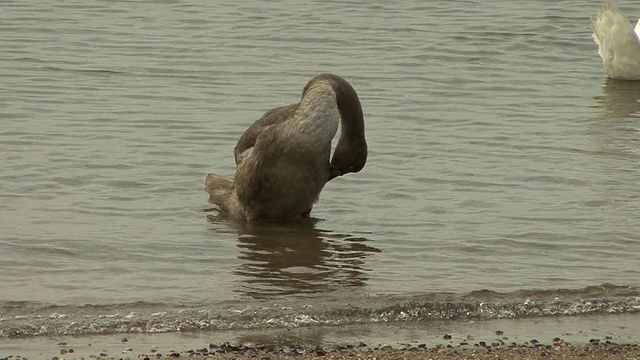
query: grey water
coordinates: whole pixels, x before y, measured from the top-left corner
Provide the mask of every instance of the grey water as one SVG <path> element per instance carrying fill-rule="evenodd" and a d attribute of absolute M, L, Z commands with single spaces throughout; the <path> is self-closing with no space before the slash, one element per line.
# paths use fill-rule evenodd
<path fill-rule="evenodd" d="M 276 2 L 253 0 L 229 2 L 149 0 L 133 1 L 4 1 L 0 10 L 0 337 L 237 328 L 459 318 L 487 318 L 639 312 L 640 300 L 640 83 L 607 80 L 588 23 L 600 3 L 576 1 L 298 1 Z M 358 90 L 364 109 L 370 155 L 364 171 L 334 180 L 325 187 L 309 221 L 277 226 L 246 226 L 201 211 L 211 206 L 201 186 L 205 172 L 234 173 L 233 148 L 242 131 L 268 109 L 298 101 L 305 82 L 322 71 L 344 76 Z M 631 18 L 640 16 L 640 8 L 629 2 L 618 2 Z"/>

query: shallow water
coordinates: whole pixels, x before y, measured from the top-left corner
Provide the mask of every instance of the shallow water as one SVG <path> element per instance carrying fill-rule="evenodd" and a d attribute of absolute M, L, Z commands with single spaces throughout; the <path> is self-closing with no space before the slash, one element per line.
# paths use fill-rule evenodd
<path fill-rule="evenodd" d="M 489 306 L 525 306 L 536 289 L 575 289 L 567 297 L 541 292 L 545 304 L 566 300 L 568 309 L 592 298 L 618 305 L 597 312 L 638 312 L 640 265 L 640 116 L 640 83 L 607 81 L 590 34 L 589 20 L 599 3 L 522 2 L 290 2 L 283 4 L 255 1 L 220 4 L 142 0 L 34 3 L 5 0 L 0 7 L 0 120 L 0 151 L 3 171 L 0 175 L 0 336 L 175 330 L 174 324 L 203 322 L 202 328 L 281 326 L 328 321 L 359 322 L 363 299 L 377 298 L 369 319 L 379 319 L 387 308 L 410 310 L 414 301 L 429 309 L 441 303 L 467 303 L 475 316 L 484 290 L 498 291 Z M 269 108 L 297 101 L 307 79 L 326 70 L 346 77 L 359 92 L 365 112 L 370 155 L 365 170 L 328 183 L 308 222 L 276 227 L 246 227 L 201 212 L 209 206 L 201 185 L 204 172 L 233 173 L 233 146 L 244 129 Z M 283 300 L 296 303 L 281 312 L 244 316 L 244 309 L 277 307 Z M 109 318 L 139 321 L 138 327 L 101 321 Z M 309 314 L 305 306 L 318 302 L 322 310 Z M 640 11 L 620 4 L 631 17 Z M 41 331 L 41 321 L 49 321 L 46 333 Z M 526 311 L 509 316 L 537 315 Z"/>

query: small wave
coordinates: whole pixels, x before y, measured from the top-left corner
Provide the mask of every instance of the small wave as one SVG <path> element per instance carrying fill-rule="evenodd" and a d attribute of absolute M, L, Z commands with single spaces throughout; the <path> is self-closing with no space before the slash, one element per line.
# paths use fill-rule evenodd
<path fill-rule="evenodd" d="M 44 66 L 43 68 L 47 70 L 50 70 L 66 72 L 71 72 L 89 74 L 102 74 L 106 75 L 111 74 L 122 74 L 125 72 L 120 71 L 104 69 L 79 69 L 65 68 L 53 66 Z"/>
<path fill-rule="evenodd" d="M 292 298 L 278 302 L 237 301 L 228 303 L 189 305 L 140 302 L 125 304 L 101 305 L 63 306 L 29 302 L 0 302 L 0 338 L 18 338 L 40 336 L 74 336 L 125 333 L 150 333 L 181 332 L 205 330 L 228 330 L 282 328 L 378 323 L 423 322 L 438 320 L 481 320 L 560 316 L 579 316 L 601 314 L 640 313 L 640 288 L 605 284 L 574 290 L 569 289 L 551 290 L 525 290 L 509 293 L 501 293 L 487 290 L 475 291 L 466 294 L 436 293 L 407 296 L 377 296 L 365 295 L 349 298 L 344 297 L 320 299 Z"/>

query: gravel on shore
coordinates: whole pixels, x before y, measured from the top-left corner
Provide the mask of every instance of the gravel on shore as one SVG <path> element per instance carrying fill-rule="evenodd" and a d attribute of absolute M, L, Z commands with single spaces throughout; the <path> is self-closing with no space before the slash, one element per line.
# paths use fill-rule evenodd
<path fill-rule="evenodd" d="M 246 359 L 258 359 L 262 360 L 279 359 L 287 360 L 328 359 L 340 360 L 345 359 L 363 359 L 372 360 L 401 359 L 432 360 L 475 359 L 482 360 L 486 359 L 542 360 L 554 359 L 563 360 L 623 360 L 640 359 L 640 347 L 627 345 L 605 346 L 599 346 L 581 345 L 583 346 L 554 347 L 550 349 L 531 347 L 519 347 L 492 349 L 468 348 L 446 349 L 403 349 L 393 348 L 350 351 L 331 351 L 323 355 L 311 354 L 294 355 L 290 354 L 257 353 L 240 355 L 236 354 L 196 355 L 188 359 L 207 359 L 212 358 L 241 360 Z M 168 359 L 172 357 L 164 357 Z"/>
<path fill-rule="evenodd" d="M 555 338 L 552 344 L 544 344 L 534 339 L 519 344 L 515 343 L 497 342 L 489 344 L 482 341 L 473 343 L 464 342 L 458 345 L 428 347 L 424 344 L 412 345 L 407 344 L 400 347 L 382 346 L 370 347 L 363 343 L 327 346 L 291 345 L 286 346 L 272 345 L 235 345 L 227 343 L 209 345 L 202 348 L 179 352 L 173 351 L 163 354 L 153 350 L 147 353 L 110 355 L 102 354 L 88 357 L 95 360 L 106 359 L 168 360 L 187 358 L 193 360 L 216 359 L 234 359 L 238 360 L 249 359 L 269 360 L 274 359 L 296 360 L 319 359 L 365 359 L 369 360 L 402 359 L 434 360 L 459 359 L 510 359 L 531 360 L 566 359 L 597 360 L 640 359 L 640 344 L 618 344 L 609 340 L 603 341 L 594 338 L 587 344 L 571 344 L 559 338 Z M 81 357 L 75 357 L 73 353 L 61 348 L 61 355 L 45 358 L 52 360 L 75 359 L 85 359 Z M 0 360 L 27 359 L 19 357 L 7 357 Z"/>

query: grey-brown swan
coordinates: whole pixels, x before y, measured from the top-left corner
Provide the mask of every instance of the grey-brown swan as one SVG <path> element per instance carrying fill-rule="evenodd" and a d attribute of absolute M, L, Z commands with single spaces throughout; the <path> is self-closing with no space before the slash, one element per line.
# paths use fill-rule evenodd
<path fill-rule="evenodd" d="M 251 222 L 262 220 L 284 220 L 308 215 L 325 184 L 336 177 L 363 169 L 367 158 L 367 144 L 365 138 L 364 117 L 359 98 L 354 88 L 343 78 L 333 74 L 320 74 L 309 81 L 304 88 L 300 102 L 272 109 L 255 122 L 242 134 L 234 150 L 236 164 L 235 177 L 228 177 L 207 173 L 204 180 L 204 186 L 212 202 L 226 215 Z M 341 134 L 331 158 L 331 143 L 340 125 Z"/>

